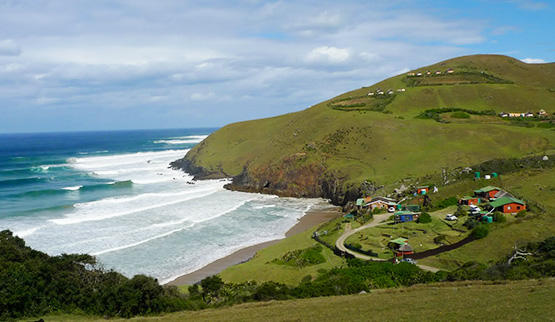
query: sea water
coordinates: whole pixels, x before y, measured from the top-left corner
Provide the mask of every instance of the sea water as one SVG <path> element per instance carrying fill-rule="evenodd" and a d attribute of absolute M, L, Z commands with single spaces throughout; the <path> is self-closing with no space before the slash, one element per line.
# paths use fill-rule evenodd
<path fill-rule="evenodd" d="M 193 181 L 191 175 L 169 168 L 169 163 L 184 156 L 190 148 L 204 139 L 213 129 L 168 130 L 27 134 L 0 134 L 0 230 L 9 229 L 24 239 L 29 246 L 52 255 L 67 253 L 88 253 L 96 256 L 101 265 L 108 269 L 114 269 L 128 276 L 146 274 L 167 282 L 178 276 L 198 269 L 241 248 L 282 237 L 318 200 L 311 199 L 279 198 L 275 196 L 228 191 L 223 188 L 229 180 Z"/>

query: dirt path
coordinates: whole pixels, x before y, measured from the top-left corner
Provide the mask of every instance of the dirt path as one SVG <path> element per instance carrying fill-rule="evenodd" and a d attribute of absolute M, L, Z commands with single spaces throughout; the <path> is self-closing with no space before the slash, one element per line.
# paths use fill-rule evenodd
<path fill-rule="evenodd" d="M 346 248 L 344 244 L 347 238 L 360 231 L 369 228 L 384 224 L 387 220 L 391 214 L 385 213 L 387 214 L 374 215 L 374 220 L 371 222 L 355 229 L 351 229 L 351 224 L 349 223 L 346 224 L 344 233 L 337 239 L 336 244 L 337 248 L 342 251 L 350 254 L 357 258 L 365 260 L 380 261 L 387 261 L 384 259 L 382 259 L 365 255 Z M 437 268 L 425 265 L 417 264 L 417 266 L 424 270 L 434 272 L 436 272 L 440 270 Z"/>

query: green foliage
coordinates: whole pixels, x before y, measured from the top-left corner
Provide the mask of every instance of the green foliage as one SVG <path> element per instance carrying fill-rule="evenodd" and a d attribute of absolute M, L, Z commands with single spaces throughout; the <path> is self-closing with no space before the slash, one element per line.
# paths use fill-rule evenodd
<path fill-rule="evenodd" d="M 451 114 L 452 119 L 453 118 L 464 119 L 469 119 L 470 117 L 470 115 L 464 112 L 455 112 Z"/>
<path fill-rule="evenodd" d="M 479 223 L 475 218 L 468 218 L 463 225 L 468 229 L 471 230 L 475 228 Z"/>
<path fill-rule="evenodd" d="M 507 219 L 506 218 L 504 214 L 500 212 L 496 211 L 493 214 L 493 219 L 495 222 L 502 223 L 506 222 Z"/>
<path fill-rule="evenodd" d="M 485 238 L 489 233 L 489 226 L 486 224 L 480 223 L 476 225 L 472 232 L 472 236 L 477 239 Z"/>
<path fill-rule="evenodd" d="M 174 311 L 190 307 L 184 297 L 173 287 L 161 287 L 155 279 L 142 275 L 137 275 L 131 279 L 112 271 L 104 271 L 95 267 L 95 258 L 89 255 L 65 254 L 53 257 L 25 246 L 25 241 L 6 230 L 0 233 L 0 320 L 13 319 L 29 316 L 35 316 L 57 311 L 68 312 L 78 310 L 89 314 L 126 317 Z"/>
<path fill-rule="evenodd" d="M 432 218 L 429 213 L 424 212 L 422 213 L 421 213 L 418 219 L 418 223 L 428 223 L 432 222 Z"/>
<path fill-rule="evenodd" d="M 451 107 L 445 107 L 443 108 L 429 109 L 419 114 L 416 118 L 423 119 L 432 119 L 438 122 L 443 123 L 447 123 L 447 121 L 442 119 L 439 114 L 454 112 L 452 116 L 456 118 L 467 118 L 471 117 L 467 114 L 480 115 L 496 115 L 496 112 L 493 110 L 487 110 L 477 111 L 468 109 Z"/>
<path fill-rule="evenodd" d="M 441 201 L 437 204 L 437 208 L 441 209 L 446 208 L 450 206 L 457 205 L 458 201 L 459 200 L 455 197 L 450 197 Z"/>
<path fill-rule="evenodd" d="M 319 264 L 325 262 L 325 257 L 321 254 L 322 250 L 322 247 L 319 243 L 313 246 L 305 249 L 289 251 L 280 258 L 279 259 L 275 259 L 271 262 L 275 264 L 287 265 L 297 267 L 304 267 Z"/>
<path fill-rule="evenodd" d="M 526 213 L 526 210 L 521 210 L 521 211 L 517 213 L 516 217 L 518 218 L 522 218 L 525 217 Z"/>

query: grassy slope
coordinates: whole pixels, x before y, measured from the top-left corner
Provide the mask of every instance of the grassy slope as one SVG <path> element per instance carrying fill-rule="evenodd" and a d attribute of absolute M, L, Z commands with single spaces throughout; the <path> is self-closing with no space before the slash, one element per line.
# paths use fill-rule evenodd
<path fill-rule="evenodd" d="M 303 171 L 317 167 L 336 173 L 343 183 L 359 183 L 366 179 L 382 184 L 390 184 L 402 178 L 424 175 L 445 167 L 465 166 L 500 157 L 513 157 L 553 150 L 555 131 L 545 129 L 516 127 L 492 118 L 487 118 L 443 124 L 430 120 L 414 119 L 416 115 L 426 109 L 447 106 L 453 106 L 478 110 L 489 108 L 499 111 L 535 111 L 541 107 L 549 111 L 555 103 L 555 77 L 555 64 L 528 65 L 506 56 L 468 56 L 440 63 L 420 70 L 444 69 L 450 67 L 468 70 L 483 70 L 514 82 L 513 84 L 470 84 L 466 85 L 409 87 L 403 82 L 404 75 L 400 75 L 371 86 L 346 93 L 302 111 L 271 118 L 232 124 L 220 129 L 192 150 L 187 157 L 197 165 L 215 171 L 220 168 L 228 175 L 238 175 L 246 165 L 253 176 L 263 178 L 268 169 L 275 171 L 269 178 L 271 183 L 286 185 L 292 195 L 303 195 L 302 190 L 317 185 L 318 179 L 309 174 L 303 175 Z M 387 108 L 392 114 L 368 111 L 342 111 L 333 109 L 327 104 L 348 97 L 364 96 L 378 87 L 383 89 L 406 87 L 408 91 L 399 94 Z M 501 124 L 489 124 L 493 121 Z"/>
<path fill-rule="evenodd" d="M 509 253 L 517 242 L 523 243 L 531 241 L 539 241 L 555 234 L 555 169 L 540 171 L 524 171 L 503 176 L 498 180 L 492 183 L 502 187 L 526 200 L 538 202 L 547 210 L 545 214 L 539 216 L 529 212 L 523 219 L 516 219 L 511 214 L 506 224 L 493 224 L 491 233 L 484 239 L 475 241 L 455 250 L 435 256 L 420 260 L 420 263 L 445 269 L 453 269 L 468 261 L 475 261 L 486 263 L 499 260 Z M 442 189 L 441 194 L 438 199 L 452 195 L 463 195 L 465 191 L 470 191 L 484 185 L 484 181 L 477 182 L 469 181 L 464 181 Z"/>
<path fill-rule="evenodd" d="M 126 321 L 175 321 L 179 320 L 210 321 L 372 321 L 387 321 L 396 320 L 417 321 L 425 320 L 444 321 L 489 320 L 493 321 L 526 320 L 552 320 L 552 304 L 555 299 L 555 281 L 551 279 L 502 283 L 498 284 L 479 282 L 468 282 L 421 285 L 406 288 L 379 290 L 373 291 L 369 294 L 316 298 L 300 300 L 263 302 L 238 305 L 230 307 L 192 312 L 180 312 L 157 317 L 135 318 Z M 92 321 L 92 318 L 69 315 L 48 316 L 47 321 L 71 321 L 79 319 Z"/>
<path fill-rule="evenodd" d="M 274 281 L 292 285 L 296 285 L 301 279 L 307 275 L 317 276 L 318 269 L 328 269 L 343 264 L 344 260 L 336 256 L 329 249 L 324 248 L 322 253 L 327 261 L 325 263 L 299 268 L 271 263 L 272 259 L 281 258 L 286 252 L 297 249 L 303 249 L 314 245 L 315 241 L 310 238 L 316 227 L 307 231 L 287 238 L 267 248 L 258 251 L 254 258 L 247 262 L 227 268 L 219 274 L 225 281 L 232 282 L 242 282 L 251 280 L 264 281 Z"/>

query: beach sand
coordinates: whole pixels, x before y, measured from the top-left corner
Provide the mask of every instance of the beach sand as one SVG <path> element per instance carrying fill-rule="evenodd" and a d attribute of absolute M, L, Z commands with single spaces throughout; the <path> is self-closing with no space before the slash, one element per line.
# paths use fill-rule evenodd
<path fill-rule="evenodd" d="M 168 285 L 191 285 L 198 282 L 206 277 L 217 274 L 224 270 L 225 268 L 248 261 L 260 250 L 276 243 L 282 239 L 277 239 L 271 241 L 265 242 L 241 249 L 223 258 L 217 260 L 193 272 L 183 275 L 168 283 Z M 325 206 L 320 205 L 311 209 L 290 229 L 286 233 L 286 238 L 305 231 L 315 226 L 328 221 L 340 215 L 340 208 L 329 204 Z"/>

